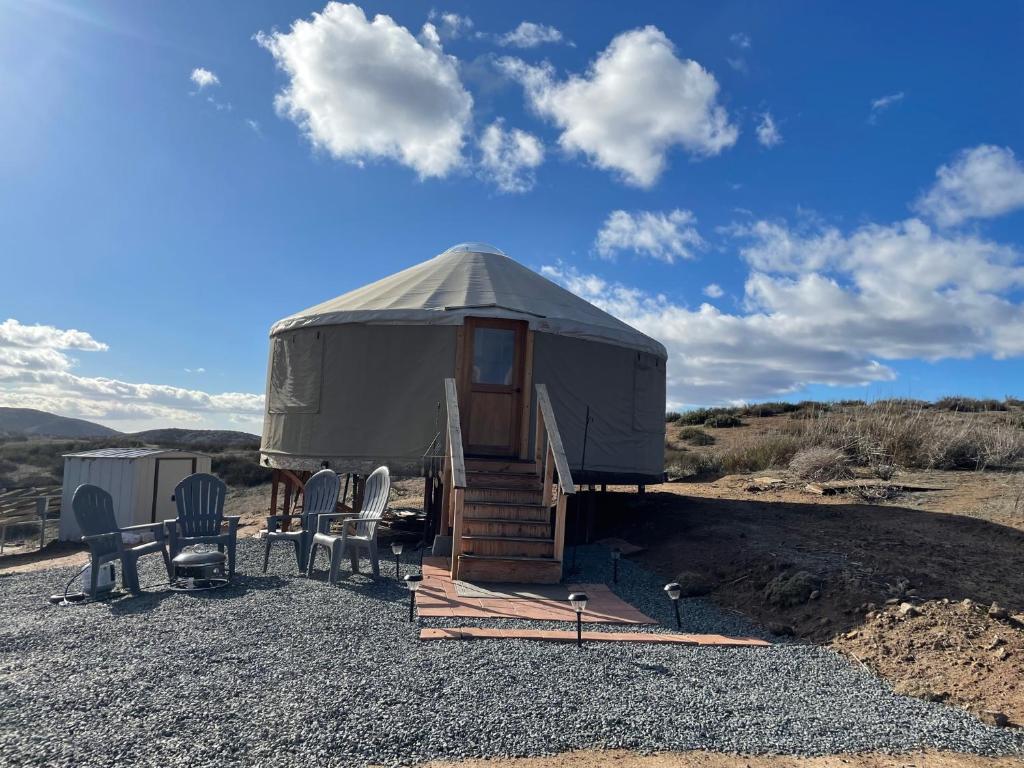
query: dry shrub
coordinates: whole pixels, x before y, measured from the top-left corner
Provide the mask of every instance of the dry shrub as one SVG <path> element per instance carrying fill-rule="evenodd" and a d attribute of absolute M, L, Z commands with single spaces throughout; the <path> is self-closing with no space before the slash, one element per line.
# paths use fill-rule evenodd
<path fill-rule="evenodd" d="M 709 418 L 704 422 L 704 426 L 710 428 L 731 428 L 743 426 L 743 423 L 739 417 L 731 414 L 718 414 Z"/>
<path fill-rule="evenodd" d="M 794 455 L 789 464 L 789 469 L 801 479 L 811 482 L 818 482 L 845 479 L 851 477 L 850 464 L 849 459 L 844 452 L 835 448 L 823 446 L 817 446 L 800 450 Z"/>
<path fill-rule="evenodd" d="M 689 478 L 717 474 L 721 472 L 721 458 L 715 454 L 707 452 L 692 452 L 673 450 L 667 450 L 666 455 L 666 471 L 670 480 L 675 479 Z"/>
<path fill-rule="evenodd" d="M 770 469 L 780 469 L 786 467 L 800 447 L 799 440 L 791 436 L 776 434 L 769 434 L 748 445 L 736 448 L 720 456 L 722 470 L 728 473 L 755 472 Z"/>
<path fill-rule="evenodd" d="M 973 413 L 991 411 L 1007 411 L 1007 403 L 990 398 L 982 399 L 960 396 L 947 396 L 935 402 L 934 407 L 938 409 L 959 412 L 968 412 Z"/>
<path fill-rule="evenodd" d="M 696 446 L 705 446 L 714 444 L 715 440 L 712 436 L 702 430 L 701 428 L 689 426 L 680 429 L 678 435 L 679 439 Z"/>
<path fill-rule="evenodd" d="M 851 458 L 854 464 L 862 466 L 888 465 L 907 468 L 936 469 L 980 469 L 997 466 L 1010 466 L 1024 458 L 1024 433 L 1010 425 L 963 415 L 955 412 L 908 408 L 905 401 L 888 401 L 887 407 L 876 404 L 868 408 L 826 416 L 794 425 L 794 432 L 806 446 L 818 445 L 838 449 Z"/>

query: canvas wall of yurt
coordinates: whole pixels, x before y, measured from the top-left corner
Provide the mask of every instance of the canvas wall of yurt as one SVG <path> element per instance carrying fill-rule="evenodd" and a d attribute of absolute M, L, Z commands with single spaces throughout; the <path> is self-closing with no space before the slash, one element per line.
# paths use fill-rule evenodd
<path fill-rule="evenodd" d="M 456 378 L 466 456 L 528 457 L 533 449 L 537 383 L 547 386 L 575 482 L 655 483 L 663 478 L 666 351 L 663 345 L 488 245 L 471 243 L 454 247 L 425 262 L 285 318 L 270 331 L 266 408 L 261 453 L 263 463 L 274 468 L 313 471 L 326 464 L 340 472 L 365 473 L 384 463 L 396 474 L 420 474 L 424 456 L 443 428 L 444 379 Z"/>

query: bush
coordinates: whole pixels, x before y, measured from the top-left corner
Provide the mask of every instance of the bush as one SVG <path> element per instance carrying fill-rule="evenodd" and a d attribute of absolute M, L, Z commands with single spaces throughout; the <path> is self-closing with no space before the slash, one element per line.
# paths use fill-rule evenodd
<path fill-rule="evenodd" d="M 665 419 L 666 423 L 674 423 L 679 421 L 681 417 L 680 413 L 672 411 L 666 413 Z"/>
<path fill-rule="evenodd" d="M 973 413 L 991 411 L 1007 411 L 1007 403 L 990 398 L 982 399 L 959 396 L 947 396 L 937 401 L 934 405 L 935 409 L 959 412 L 968 412 Z"/>
<path fill-rule="evenodd" d="M 256 486 L 270 481 L 272 474 L 270 469 L 259 464 L 259 454 L 234 454 L 226 453 L 212 457 L 211 471 L 230 486 Z"/>
<path fill-rule="evenodd" d="M 0 474 L 6 474 L 15 471 L 19 466 L 17 463 L 1 458 L 0 459 Z"/>
<path fill-rule="evenodd" d="M 666 471 L 670 479 L 676 479 L 696 477 L 720 473 L 721 465 L 719 457 L 709 452 L 690 452 L 683 450 L 669 449 L 666 453 Z"/>
<path fill-rule="evenodd" d="M 705 446 L 714 444 L 715 440 L 712 436 L 703 431 L 700 427 L 688 426 L 680 429 L 678 435 L 679 439 L 696 446 Z"/>
<path fill-rule="evenodd" d="M 683 425 L 700 426 L 704 424 L 708 419 L 724 415 L 734 415 L 738 413 L 738 409 L 734 408 L 699 408 L 681 413 L 678 423 Z"/>
<path fill-rule="evenodd" d="M 751 417 L 768 417 L 790 413 L 797 411 L 800 406 L 792 403 L 778 401 L 780 402 L 767 402 L 749 405 L 743 408 L 741 415 Z"/>
<path fill-rule="evenodd" d="M 776 434 L 762 436 L 755 443 L 727 452 L 720 457 L 722 470 L 729 473 L 755 472 L 786 467 L 793 456 L 800 448 L 799 440 L 790 436 Z"/>
<path fill-rule="evenodd" d="M 704 422 L 704 426 L 710 428 L 729 428 L 743 426 L 743 422 L 737 416 L 729 414 L 718 414 L 709 418 Z"/>
<path fill-rule="evenodd" d="M 844 479 L 851 476 L 849 459 L 843 451 L 834 448 L 819 446 L 803 449 L 796 453 L 789 463 L 789 469 L 801 479 L 811 482 L 817 482 Z"/>

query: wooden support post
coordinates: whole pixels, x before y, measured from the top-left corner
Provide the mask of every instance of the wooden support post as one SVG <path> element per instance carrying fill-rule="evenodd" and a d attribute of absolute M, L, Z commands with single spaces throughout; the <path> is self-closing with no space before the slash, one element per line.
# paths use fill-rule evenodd
<path fill-rule="evenodd" d="M 543 503 L 545 507 L 550 507 L 552 500 L 552 492 L 554 469 L 554 458 L 549 447 L 545 455 L 543 473 Z"/>
<path fill-rule="evenodd" d="M 36 499 L 36 510 L 40 520 L 40 532 L 39 545 L 40 549 L 44 549 L 46 542 L 45 537 L 49 503 L 49 497 L 41 497 Z"/>
<path fill-rule="evenodd" d="M 641 484 L 639 485 L 638 486 L 638 495 L 643 496 L 645 493 L 645 485 Z"/>
<path fill-rule="evenodd" d="M 463 526 L 463 502 L 464 489 L 456 487 L 453 490 L 453 518 L 452 541 L 451 570 L 451 576 L 454 580 L 459 578 L 459 556 L 461 549 L 461 542 Z"/>
<path fill-rule="evenodd" d="M 567 513 L 566 514 L 567 500 L 567 496 L 559 491 L 556 507 L 554 538 L 554 559 L 560 562 L 563 560 Z"/>
<path fill-rule="evenodd" d="M 275 467 L 272 471 L 272 481 L 270 505 L 270 515 L 277 515 L 277 507 L 278 485 L 280 481 L 280 470 Z"/>

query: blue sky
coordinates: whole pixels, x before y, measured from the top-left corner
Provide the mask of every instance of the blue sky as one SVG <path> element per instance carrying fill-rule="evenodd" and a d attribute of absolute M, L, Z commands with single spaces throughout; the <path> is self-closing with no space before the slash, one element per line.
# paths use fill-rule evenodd
<path fill-rule="evenodd" d="M 0 405 L 40 407 L 129 430 L 166 424 L 259 429 L 269 327 L 277 319 L 432 256 L 458 241 L 485 240 L 662 340 L 669 347 L 671 407 L 764 399 L 1017 394 L 1024 369 L 1024 101 L 1019 80 L 1024 12 L 1019 4 L 994 4 L 980 14 L 964 4 L 810 3 L 771 7 L 761 3 L 362 3 L 73 3 L 0 1 L 0 69 L 17 75 L 0 79 L 0 366 Z"/>

